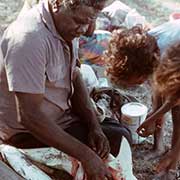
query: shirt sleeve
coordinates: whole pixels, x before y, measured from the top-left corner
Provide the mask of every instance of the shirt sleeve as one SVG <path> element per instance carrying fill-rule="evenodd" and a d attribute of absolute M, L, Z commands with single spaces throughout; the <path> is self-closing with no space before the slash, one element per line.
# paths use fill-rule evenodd
<path fill-rule="evenodd" d="M 45 89 L 45 82 L 46 78 L 45 74 L 46 62 L 46 56 L 45 43 L 39 38 L 35 38 L 30 36 L 25 38 L 19 39 L 15 38 L 7 43 L 7 48 L 6 53 L 4 57 L 4 59 L 6 74 L 8 83 L 9 91 L 19 92 L 30 93 L 39 94 L 44 93 Z"/>

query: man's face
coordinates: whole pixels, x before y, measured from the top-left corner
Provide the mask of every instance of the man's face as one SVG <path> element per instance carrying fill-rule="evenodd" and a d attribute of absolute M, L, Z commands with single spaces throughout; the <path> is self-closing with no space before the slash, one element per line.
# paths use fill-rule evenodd
<path fill-rule="evenodd" d="M 66 41 L 71 41 L 75 38 L 86 33 L 90 24 L 94 22 L 96 19 L 98 13 L 97 9 L 96 11 L 91 7 L 83 5 L 81 5 L 76 8 L 77 9 L 71 10 L 65 10 L 65 12 L 63 12 L 63 15 L 60 15 L 60 18 L 56 18 L 55 24 L 58 32 Z"/>

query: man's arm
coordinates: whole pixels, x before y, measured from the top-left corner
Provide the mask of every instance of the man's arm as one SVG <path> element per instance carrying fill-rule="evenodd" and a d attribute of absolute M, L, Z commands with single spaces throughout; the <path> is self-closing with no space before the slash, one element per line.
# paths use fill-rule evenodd
<path fill-rule="evenodd" d="M 92 149 L 96 151 L 100 157 L 105 159 L 108 155 L 110 151 L 110 148 L 109 143 L 102 130 L 98 121 L 93 107 L 90 100 L 89 94 L 86 87 L 81 74 L 79 68 L 76 68 L 73 82 L 74 88 L 74 92 L 73 96 L 71 100 L 72 104 L 72 107 L 74 111 L 81 119 L 83 121 L 88 125 L 89 131 L 89 143 Z"/>
<path fill-rule="evenodd" d="M 93 109 L 92 103 L 91 103 L 89 94 L 84 81 L 80 72 L 80 69 L 78 68 L 77 67 L 74 73 L 73 85 L 74 87 L 74 93 L 71 99 L 73 111 L 83 120 L 84 120 L 87 125 L 88 125 L 89 129 L 95 129 L 93 128 L 101 129 L 100 125 L 98 121 L 94 110 Z"/>
<path fill-rule="evenodd" d="M 81 157 L 83 153 L 83 151 L 91 154 L 91 152 L 88 147 L 87 147 L 83 144 L 68 134 L 64 131 L 54 122 L 49 120 L 45 115 L 40 109 L 41 104 L 43 99 L 43 95 L 42 94 L 38 94 L 16 93 L 16 99 L 19 117 L 18 118 L 19 122 L 25 127 L 38 139 L 43 143 L 61 150 L 76 158 L 81 161 Z M 74 150 L 73 151 L 72 150 L 72 146 Z M 78 151 L 77 151 L 74 149 L 78 149 Z"/>
<path fill-rule="evenodd" d="M 100 176 L 103 180 L 106 177 L 110 180 L 112 179 L 104 164 L 100 158 L 87 146 L 64 131 L 57 125 L 54 122 L 50 121 L 40 109 L 41 104 L 43 100 L 43 94 L 32 94 L 22 93 L 16 92 L 15 95 L 17 105 L 19 120 L 20 123 L 25 127 L 38 139 L 44 143 L 48 145 L 56 148 L 66 153 L 79 160 L 82 164 L 88 176 L 89 177 L 93 177 L 89 179 L 95 179 Z"/>

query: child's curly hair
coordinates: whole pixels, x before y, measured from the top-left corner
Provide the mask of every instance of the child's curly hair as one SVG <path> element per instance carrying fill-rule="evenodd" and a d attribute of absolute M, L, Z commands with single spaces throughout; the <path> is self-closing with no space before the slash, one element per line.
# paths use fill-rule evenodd
<path fill-rule="evenodd" d="M 175 43 L 175 44 L 170 46 L 165 52 L 162 57 L 162 61 L 158 67 L 154 75 L 154 84 L 155 86 L 160 92 L 163 96 L 178 95 L 180 98 L 180 43 Z"/>
<path fill-rule="evenodd" d="M 141 26 L 134 26 L 133 28 L 129 29 L 123 27 L 113 31 L 112 35 L 112 39 L 110 40 L 109 47 L 107 51 L 105 51 L 103 58 L 106 63 L 106 74 L 111 80 L 111 81 L 117 85 L 121 85 L 121 80 L 127 80 L 128 82 L 128 78 L 135 77 L 143 77 L 141 76 L 147 77 L 151 74 L 152 74 L 154 70 L 157 66 L 159 62 L 159 49 L 155 38 L 147 33 Z"/>

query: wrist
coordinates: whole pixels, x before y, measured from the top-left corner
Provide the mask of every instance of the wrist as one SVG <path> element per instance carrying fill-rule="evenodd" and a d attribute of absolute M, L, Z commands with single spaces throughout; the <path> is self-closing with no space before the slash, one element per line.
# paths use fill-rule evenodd
<path fill-rule="evenodd" d="M 83 155 L 80 157 L 80 161 L 83 165 L 83 163 L 88 163 L 86 162 L 90 161 L 98 155 L 94 152 L 94 151 L 89 148 L 89 150 L 83 151 Z"/>
<path fill-rule="evenodd" d="M 101 130 L 101 126 L 100 126 L 99 122 L 94 122 L 96 121 L 89 123 L 88 127 L 89 129 L 89 131 L 100 130 Z"/>

